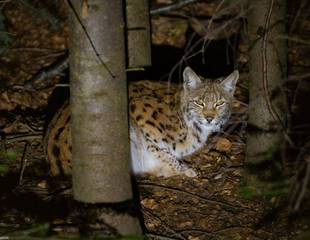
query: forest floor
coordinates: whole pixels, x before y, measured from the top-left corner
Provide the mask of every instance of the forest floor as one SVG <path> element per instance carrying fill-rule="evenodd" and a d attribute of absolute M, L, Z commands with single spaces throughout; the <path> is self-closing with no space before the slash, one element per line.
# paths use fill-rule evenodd
<path fill-rule="evenodd" d="M 0 130 L 1 138 L 0 161 L 0 240 L 5 239 L 10 235 L 10 239 L 46 239 L 51 233 L 69 239 L 78 236 L 76 213 L 69 182 L 51 177 L 49 168 L 43 148 L 43 138 L 48 100 L 55 87 L 64 77 L 62 71 L 43 87 L 39 84 L 38 89 L 24 89 L 24 84 L 41 70 L 52 65 L 68 51 L 68 40 L 67 8 L 63 1 L 2 1 L 0 11 L 0 31 L 10 33 L 1 37 L 0 60 Z M 309 194 L 303 200 L 297 215 L 291 215 L 290 189 L 284 184 L 266 186 L 266 193 L 255 195 L 244 185 L 245 115 L 247 98 L 243 88 L 239 85 L 232 121 L 226 127 L 224 132 L 210 137 L 206 147 L 196 154 L 184 160 L 200 173 L 195 179 L 179 176 L 165 179 L 147 176 L 137 178 L 142 213 L 148 239 L 209 240 L 309 240 L 310 236 L 302 234 L 309 230 L 310 203 Z M 308 146 L 303 142 L 309 135 L 309 112 L 304 106 L 309 100 L 310 87 L 309 83 L 309 43 L 305 43 L 310 34 L 309 14 L 306 7 L 299 9 L 298 1 L 289 1 L 292 6 L 288 8 L 291 12 L 289 22 L 293 23 L 289 45 L 289 65 L 292 78 L 288 80 L 292 90 L 288 91 L 291 102 L 292 113 L 302 127 L 295 124 L 292 130 L 297 140 L 298 151 Z M 195 22 L 181 16 L 202 17 L 201 23 L 208 23 L 205 19 L 213 17 L 218 8 L 218 3 L 200 1 L 177 14 L 169 16 L 152 17 L 152 44 L 185 47 L 189 26 L 195 29 Z M 248 71 L 248 46 L 242 42 L 238 49 L 238 63 L 243 72 Z M 288 168 L 300 163 L 294 158 L 287 162 Z M 167 52 L 165 56 L 160 56 L 160 63 L 173 55 Z M 153 1 L 162 4 L 171 0 Z M 292 41 L 297 38 L 304 41 Z"/>
<path fill-rule="evenodd" d="M 245 98 L 239 86 L 237 92 L 237 99 L 234 105 L 234 113 L 230 122 L 222 133 L 216 134 L 210 138 L 205 148 L 194 155 L 185 159 L 200 175 L 195 178 L 179 176 L 164 179 L 151 176 L 141 176 L 137 180 L 140 197 L 141 209 L 148 239 L 153 239 L 224 240 L 250 240 L 273 239 L 277 240 L 296 239 L 296 236 L 308 228 L 307 222 L 303 219 L 294 220 L 289 218 L 289 209 L 287 193 L 271 191 L 271 196 L 261 196 L 249 194 L 243 182 L 243 169 L 245 141 L 245 116 L 246 109 Z M 51 177 L 42 144 L 43 132 L 43 116 L 39 115 L 30 119 L 24 116 L 17 117 L 14 127 L 18 129 L 33 129 L 35 134 L 24 137 L 16 135 L 2 141 L 6 160 L 10 170 L 0 176 L 0 189 L 2 190 L 0 198 L 0 236 L 5 236 L 16 233 L 35 236 L 39 234 L 55 234 L 69 238 L 78 236 L 78 229 L 75 211 L 75 203 L 72 199 L 71 183 Z"/>

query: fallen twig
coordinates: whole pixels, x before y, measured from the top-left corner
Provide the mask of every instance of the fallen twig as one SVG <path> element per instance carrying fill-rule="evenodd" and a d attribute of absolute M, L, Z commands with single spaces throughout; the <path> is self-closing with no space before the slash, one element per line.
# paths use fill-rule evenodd
<path fill-rule="evenodd" d="M 25 88 L 29 90 L 46 88 L 47 87 L 51 84 L 49 80 L 48 82 L 47 79 L 50 79 L 57 76 L 58 75 L 62 74 L 64 70 L 68 68 L 69 64 L 68 54 L 65 54 L 55 63 L 48 67 L 43 69 L 40 71 L 30 79 L 24 83 L 24 88 Z"/>
<path fill-rule="evenodd" d="M 160 237 L 164 237 L 161 239 L 177 239 L 184 240 L 186 239 L 183 235 L 178 233 L 174 230 L 164 221 L 158 216 L 157 216 L 148 210 L 149 209 L 143 208 L 143 213 L 149 215 L 150 218 L 156 218 L 160 223 L 161 221 L 161 226 L 163 226 L 167 232 L 168 232 L 171 237 L 178 237 L 176 238 L 167 238 L 167 236 L 164 236 L 160 235 Z"/>
<path fill-rule="evenodd" d="M 27 152 L 28 142 L 26 142 L 24 148 L 23 154 L 20 162 L 21 163 L 20 167 L 19 180 L 19 185 L 21 185 L 22 184 L 24 172 L 27 165 L 26 150 Z"/>
<path fill-rule="evenodd" d="M 167 190 L 169 190 L 183 194 L 197 198 L 205 202 L 209 202 L 208 203 L 217 205 L 221 206 L 226 209 L 231 209 L 234 211 L 238 211 L 244 208 L 239 207 L 236 207 L 228 203 L 225 203 L 220 201 L 207 199 L 204 197 L 197 194 L 186 191 L 179 189 L 173 187 L 160 185 L 153 183 L 138 183 L 139 187 L 144 187 L 159 188 Z"/>

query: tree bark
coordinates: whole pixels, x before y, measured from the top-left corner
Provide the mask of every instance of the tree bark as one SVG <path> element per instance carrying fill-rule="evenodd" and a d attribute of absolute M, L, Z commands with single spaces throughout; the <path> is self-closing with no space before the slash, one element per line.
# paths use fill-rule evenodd
<path fill-rule="evenodd" d="M 133 68 L 147 66 L 151 66 L 151 43 L 150 26 L 149 11 L 148 0 L 126 0 L 126 16 L 127 38 L 128 64 L 129 68 Z"/>
<path fill-rule="evenodd" d="M 286 42 L 283 37 L 286 33 L 286 26 L 285 22 L 286 14 L 286 1 L 280 0 L 262 0 L 260 1 L 249 1 L 249 4 L 252 9 L 247 16 L 250 45 L 250 60 L 249 64 L 250 68 L 249 105 L 248 113 L 249 115 L 246 154 L 247 180 L 250 182 L 258 178 L 261 180 L 269 179 L 281 173 L 281 153 L 285 140 L 287 103 L 283 85 L 287 76 L 287 49 Z"/>
<path fill-rule="evenodd" d="M 121 0 L 108 1 L 96 0 L 88 1 L 88 5 L 80 4 L 84 1 L 73 0 L 75 10 L 79 13 L 79 17 L 88 34 L 86 34 L 76 16 L 72 13 L 70 19 L 71 26 L 70 47 L 71 109 L 72 113 L 73 171 L 73 184 L 74 198 L 80 201 L 92 203 L 103 202 L 117 202 L 127 200 L 132 197 L 129 169 L 129 145 L 127 111 L 127 91 L 125 69 L 124 26 Z"/>
<path fill-rule="evenodd" d="M 115 236 L 141 233 L 138 219 L 133 215 L 132 192 L 129 158 L 129 144 L 127 110 L 127 87 L 125 69 L 125 54 L 123 8 L 122 0 L 105 1 L 101 0 L 70 0 L 69 25 L 70 29 L 69 50 L 71 89 L 70 88 L 72 143 L 72 175 L 74 199 L 81 202 L 81 218 L 86 225 L 82 228 L 87 232 L 101 232 L 97 236 Z M 102 227 L 98 227 L 98 222 L 102 222 Z"/>

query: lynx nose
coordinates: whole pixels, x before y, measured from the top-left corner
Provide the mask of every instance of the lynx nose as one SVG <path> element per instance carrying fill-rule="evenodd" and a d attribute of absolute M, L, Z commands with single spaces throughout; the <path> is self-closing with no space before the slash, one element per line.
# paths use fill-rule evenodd
<path fill-rule="evenodd" d="M 210 123 L 213 119 L 213 117 L 206 117 L 207 122 Z"/>
<path fill-rule="evenodd" d="M 209 123 L 214 119 L 215 115 L 215 113 L 214 112 L 209 110 L 205 110 L 204 112 L 203 110 L 203 114 L 208 123 Z"/>

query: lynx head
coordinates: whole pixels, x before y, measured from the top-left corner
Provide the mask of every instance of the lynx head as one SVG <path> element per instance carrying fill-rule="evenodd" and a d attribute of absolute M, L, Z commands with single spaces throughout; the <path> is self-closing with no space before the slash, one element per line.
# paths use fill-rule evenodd
<path fill-rule="evenodd" d="M 232 105 L 233 96 L 235 89 L 236 83 L 239 77 L 238 71 L 236 70 L 227 77 L 214 80 L 204 79 L 200 78 L 190 67 L 186 67 L 183 73 L 183 89 L 180 101 L 184 118 L 187 123 L 199 129 L 203 128 L 209 131 L 217 131 L 222 125 L 226 123 L 230 116 Z"/>

